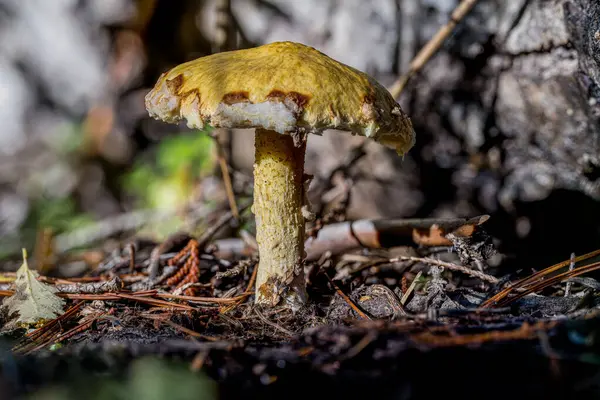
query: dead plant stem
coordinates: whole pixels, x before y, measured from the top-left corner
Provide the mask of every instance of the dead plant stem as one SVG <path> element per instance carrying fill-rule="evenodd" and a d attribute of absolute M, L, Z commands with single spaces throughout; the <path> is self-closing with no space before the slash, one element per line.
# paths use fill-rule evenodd
<path fill-rule="evenodd" d="M 427 257 L 400 256 L 389 260 L 390 262 L 407 261 L 412 261 L 421 262 L 432 265 L 440 266 L 446 268 L 450 270 L 461 272 L 463 273 L 491 283 L 496 284 L 499 280 L 499 279 L 490 275 L 477 271 L 471 269 L 466 267 L 451 263 Z"/>
<path fill-rule="evenodd" d="M 477 2 L 477 0 L 463 0 L 455 9 L 451 15 L 449 21 L 443 26 L 437 32 L 419 52 L 414 58 L 409 66 L 409 70 L 405 73 L 393 84 L 389 90 L 394 98 L 398 98 L 404 89 L 409 80 L 419 71 L 420 71 L 427 62 L 439 49 L 443 43 L 461 21 Z"/>

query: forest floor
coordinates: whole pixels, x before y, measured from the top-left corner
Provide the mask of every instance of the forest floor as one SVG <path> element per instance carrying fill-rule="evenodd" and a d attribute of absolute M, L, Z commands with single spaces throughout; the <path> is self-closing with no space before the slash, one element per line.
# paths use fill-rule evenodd
<path fill-rule="evenodd" d="M 283 308 L 264 308 L 253 305 L 257 256 L 252 239 L 212 239 L 217 229 L 209 229 L 199 238 L 180 233 L 161 243 L 134 239 L 119 251 L 87 250 L 83 254 L 98 260 L 93 267 L 65 278 L 59 268 L 36 278 L 64 300 L 64 313 L 35 327 L 23 327 L 3 306 L 0 387 L 6 398 L 88 399 L 163 398 L 273 398 L 292 395 L 315 398 L 376 396 L 380 398 L 419 399 L 441 394 L 472 398 L 556 398 L 599 395 L 600 351 L 597 338 L 600 326 L 597 295 L 600 283 L 586 274 L 600 267 L 596 251 L 541 270 L 495 276 L 486 261 L 495 253 L 484 229 L 487 216 L 466 220 L 391 220 L 375 234 L 380 242 L 393 231 L 400 246 L 349 248 L 327 242 L 328 230 L 348 226 L 339 221 L 312 233 L 311 261 L 306 262 L 309 303 L 296 313 Z M 9 299 L 15 292 L 15 271 L 22 260 L 4 264 L 2 296 Z M 215 228 L 231 222 L 231 213 L 222 213 Z"/>

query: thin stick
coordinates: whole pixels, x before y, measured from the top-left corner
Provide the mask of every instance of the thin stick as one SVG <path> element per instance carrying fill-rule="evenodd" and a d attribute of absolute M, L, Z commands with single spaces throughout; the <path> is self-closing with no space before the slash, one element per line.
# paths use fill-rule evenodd
<path fill-rule="evenodd" d="M 202 297 L 187 296 L 170 294 L 166 293 L 161 293 L 156 295 L 157 297 L 178 299 L 193 302 L 214 303 L 218 304 L 221 303 L 225 304 L 232 303 L 236 301 L 244 298 L 248 295 L 247 293 L 237 296 L 229 298 Z"/>
<path fill-rule="evenodd" d="M 593 251 L 577 257 L 571 260 L 567 260 L 553 265 L 520 280 L 516 281 L 493 296 L 485 301 L 482 307 L 491 305 L 498 302 L 509 294 L 514 290 L 525 288 L 531 284 L 535 284 L 543 278 L 551 274 L 560 270 L 573 262 L 577 263 L 591 258 L 600 255 L 600 249 Z"/>
<path fill-rule="evenodd" d="M 206 229 L 198 240 L 198 247 L 201 248 L 205 247 L 206 245 L 217 232 L 228 223 L 232 219 L 233 215 L 233 211 L 230 211 L 221 216 L 216 222 L 216 223 Z M 243 212 L 252 205 L 248 203 L 241 207 L 243 208 L 239 211 Z"/>
<path fill-rule="evenodd" d="M 254 309 L 255 312 L 258 317 L 266 324 L 274 328 L 283 332 L 289 336 L 294 336 L 294 333 L 279 325 L 273 322 L 268 320 L 258 309 Z"/>
<path fill-rule="evenodd" d="M 243 297 L 233 304 L 230 305 L 221 310 L 221 313 L 226 313 L 230 311 L 241 304 L 246 298 L 252 294 L 251 290 L 256 280 L 257 273 L 258 269 L 258 265 L 255 265 L 247 287 L 244 293 L 240 296 L 237 297 L 239 297 L 243 296 Z"/>
<path fill-rule="evenodd" d="M 440 266 L 446 268 L 450 270 L 458 271 L 463 273 L 491 283 L 496 284 L 499 280 L 499 279 L 490 275 L 477 271 L 470 269 L 466 267 L 451 263 L 442 261 L 427 257 L 417 257 L 402 256 L 390 259 L 389 262 L 407 261 L 411 261 L 422 262 L 427 264 Z"/>
<path fill-rule="evenodd" d="M 404 306 L 410 295 L 413 292 L 418 280 L 421 276 L 423 271 L 419 271 L 415 277 L 412 281 L 411 284 L 407 290 L 402 297 L 400 301 L 402 305 L 403 306 Z"/>
<path fill-rule="evenodd" d="M 31 339 L 31 340 L 35 340 L 39 338 L 41 334 L 50 329 L 55 325 L 59 324 L 59 323 L 64 321 L 72 316 L 77 311 L 83 306 L 84 302 L 80 302 L 73 305 L 65 312 L 61 315 L 50 321 L 49 321 L 41 327 L 34 331 L 25 334 L 25 336 Z"/>
<path fill-rule="evenodd" d="M 194 372 L 201 370 L 209 354 L 209 350 L 201 350 L 196 353 L 190 365 L 190 370 Z"/>
<path fill-rule="evenodd" d="M 330 283 L 333 285 L 336 291 L 342 298 L 360 317 L 364 319 L 371 320 L 371 318 L 361 310 L 360 309 L 338 286 L 327 274 L 325 274 Z"/>
<path fill-rule="evenodd" d="M 404 89 L 411 77 L 418 72 L 437 51 L 453 30 L 473 7 L 477 2 L 477 0 L 463 0 L 455 9 L 451 15 L 450 20 L 444 25 L 438 31 L 420 51 L 414 58 L 409 66 L 409 70 L 396 81 L 389 90 L 394 98 L 398 98 Z"/>
<path fill-rule="evenodd" d="M 218 0 L 216 3 L 216 19 L 215 36 L 213 44 L 215 53 L 229 50 L 233 50 L 236 46 L 236 28 L 233 23 L 232 19 L 231 0 Z M 231 138 L 232 132 L 228 129 L 223 129 L 218 136 L 214 138 L 217 145 L 217 156 L 224 182 L 228 200 L 232 214 L 237 221 L 239 218 L 239 212 L 236 204 L 228 166 L 228 162 L 231 157 Z M 226 153 L 220 138 L 225 139 L 228 148 Z"/>
<path fill-rule="evenodd" d="M 166 324 L 192 337 L 204 339 L 208 341 L 218 341 L 219 339 L 204 335 L 176 323 L 167 318 L 156 316 L 147 315 L 142 315 L 142 317 L 149 319 L 158 321 Z"/>
<path fill-rule="evenodd" d="M 600 262 L 595 262 L 575 269 L 571 271 L 567 271 L 552 277 L 548 278 L 537 283 L 528 289 L 512 297 L 508 298 L 505 296 L 495 303 L 491 302 L 489 299 L 480 306 L 480 308 L 484 308 L 492 306 L 501 307 L 506 306 L 508 303 L 513 302 L 531 293 L 536 292 L 565 280 L 600 269 Z"/>
<path fill-rule="evenodd" d="M 235 199 L 235 195 L 234 193 L 227 161 L 225 157 L 223 148 L 218 138 L 215 138 L 215 142 L 217 143 L 217 156 L 224 182 L 227 196 L 232 215 L 237 220 L 239 220 L 239 211 Z"/>
<path fill-rule="evenodd" d="M 136 265 L 135 261 L 136 251 L 136 246 L 132 243 L 131 242 L 128 246 L 128 247 L 130 254 L 130 258 L 129 271 L 132 275 L 134 273 L 135 269 L 135 265 Z"/>
<path fill-rule="evenodd" d="M 116 293 L 116 296 L 120 298 L 128 299 L 140 302 L 158 306 L 164 306 L 169 307 L 180 308 L 188 310 L 193 310 L 194 308 L 190 306 L 183 304 L 174 303 L 162 300 L 151 298 L 128 295 L 120 293 Z"/>
<path fill-rule="evenodd" d="M 254 269 L 245 292 L 250 293 L 251 290 L 255 283 L 257 275 L 258 267 L 258 265 L 256 265 L 255 264 Z"/>
<path fill-rule="evenodd" d="M 68 331 L 58 335 L 54 340 L 55 343 L 57 343 L 68 339 L 90 328 L 97 319 L 98 318 L 94 318 L 86 322 L 79 324 L 73 328 L 69 330 Z M 103 313 L 101 316 L 104 315 Z"/>
<path fill-rule="evenodd" d="M 342 358 L 346 360 L 351 359 L 355 357 L 371 343 L 377 338 L 377 331 L 369 331 L 359 342 L 347 351 L 347 353 Z"/>
<path fill-rule="evenodd" d="M 570 295 L 572 284 L 573 284 L 572 281 L 568 281 L 566 284 L 564 295 L 564 297 L 569 297 Z M 571 253 L 570 259 L 569 270 L 569 271 L 573 271 L 573 270 L 575 266 L 575 253 Z"/>

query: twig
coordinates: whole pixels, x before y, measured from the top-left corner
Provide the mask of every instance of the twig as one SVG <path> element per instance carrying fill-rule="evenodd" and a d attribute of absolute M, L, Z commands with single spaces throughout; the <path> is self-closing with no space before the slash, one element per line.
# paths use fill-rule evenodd
<path fill-rule="evenodd" d="M 86 322 L 81 323 L 73 328 L 57 336 L 54 341 L 56 343 L 69 339 L 75 335 L 80 333 L 90 328 L 99 317 L 100 317 L 106 314 L 104 313 L 95 318 L 94 318 Z"/>
<path fill-rule="evenodd" d="M 244 298 L 249 294 L 247 292 L 241 295 L 229 298 L 202 297 L 187 296 L 170 294 L 166 293 L 161 293 L 156 295 L 157 297 L 178 299 L 187 301 L 191 302 L 225 304 L 232 303 Z"/>
<path fill-rule="evenodd" d="M 93 282 L 87 283 L 65 284 L 55 285 L 55 288 L 61 293 L 79 293 L 94 294 L 110 292 L 117 292 L 122 289 L 123 285 L 122 281 L 119 277 L 115 277 L 109 281 Z"/>
<path fill-rule="evenodd" d="M 45 346 L 51 342 L 54 335 L 57 335 L 61 328 L 62 324 L 74 315 L 82 307 L 83 302 L 75 304 L 64 313 L 35 330 L 25 334 L 29 341 L 22 341 L 13 347 L 12 351 L 16 353 L 29 353 Z"/>
<path fill-rule="evenodd" d="M 572 260 L 567 260 L 553 265 L 527 277 L 517 281 L 499 292 L 487 300 L 482 305 L 482 307 L 486 307 L 498 302 L 510 294 L 514 290 L 523 289 L 530 285 L 535 284 L 543 278 L 551 274 L 560 270 L 572 262 L 580 262 L 600 255 L 600 249 L 576 257 Z"/>
<path fill-rule="evenodd" d="M 134 243 L 129 243 L 128 247 L 130 258 L 129 268 L 129 272 L 132 274 L 134 273 L 136 262 L 135 264 L 136 247 Z"/>
<path fill-rule="evenodd" d="M 195 331 L 180 325 L 176 323 L 165 317 L 156 316 L 145 314 L 140 315 L 145 318 L 161 322 L 166 324 L 192 337 L 204 339 L 210 341 L 218 341 L 218 339 L 208 336 L 206 336 Z"/>
<path fill-rule="evenodd" d="M 512 297 L 508 298 L 507 295 L 502 296 L 499 300 L 493 300 L 495 297 L 484 302 L 480 307 L 483 308 L 494 305 L 500 307 L 505 306 L 509 303 L 519 299 L 531 293 L 536 292 L 553 285 L 568 279 L 574 277 L 598 270 L 600 269 L 600 262 L 595 262 L 590 264 L 573 269 L 575 270 L 565 272 L 540 281 L 535 284 Z"/>
<path fill-rule="evenodd" d="M 198 240 L 198 244 L 199 248 L 204 248 L 214 235 L 231 220 L 234 216 L 231 210 L 220 217 L 215 224 L 206 229 Z M 252 203 L 250 201 L 240 208 L 239 213 L 243 212 L 250 207 Z"/>
<path fill-rule="evenodd" d="M 153 305 L 171 307 L 184 309 L 189 310 L 193 310 L 194 308 L 188 305 L 175 303 L 170 302 L 157 299 L 136 296 L 119 293 L 114 294 L 120 298 L 122 298 L 136 301 Z"/>
<path fill-rule="evenodd" d="M 294 336 L 294 333 L 283 327 L 269 320 L 256 308 L 254 310 L 257 316 L 266 324 L 274 328 L 283 332 L 289 336 Z"/>
<path fill-rule="evenodd" d="M 359 342 L 347 351 L 347 353 L 343 357 L 344 361 L 345 360 L 351 359 L 355 357 L 371 343 L 377 338 L 377 331 L 369 331 Z"/>
<path fill-rule="evenodd" d="M 231 0 L 217 0 L 215 9 L 216 19 L 215 33 L 213 45 L 213 51 L 218 52 L 232 50 L 236 47 L 236 28 L 232 20 Z M 222 129 L 219 136 L 213 136 L 217 146 L 217 157 L 224 183 L 229 204 L 233 216 L 237 221 L 239 218 L 239 212 L 236 203 L 229 170 L 228 165 L 228 161 L 232 155 L 230 153 L 231 133 L 230 129 Z M 219 137 L 225 139 L 228 148 L 227 155 Z"/>
<path fill-rule="evenodd" d="M 201 350 L 196 353 L 189 367 L 192 372 L 196 372 L 202 369 L 203 366 L 209 354 L 209 350 Z"/>
<path fill-rule="evenodd" d="M 69 293 L 57 293 L 57 296 L 73 300 L 100 300 L 104 301 L 109 300 L 119 300 L 119 297 L 113 294 L 91 294 Z"/>
<path fill-rule="evenodd" d="M 167 252 L 193 239 L 190 235 L 184 232 L 178 232 L 168 236 L 168 238 L 158 245 L 154 247 L 151 252 L 147 267 L 148 275 L 148 280 L 154 284 L 159 284 L 170 275 L 165 274 L 157 279 L 161 259 L 174 257 L 172 255 L 167 257 Z M 179 251 L 175 256 L 180 253 Z"/>
<path fill-rule="evenodd" d="M 33 340 L 39 339 L 42 334 L 56 325 L 59 324 L 69 318 L 77 312 L 83 306 L 84 302 L 79 302 L 70 307 L 66 312 L 45 324 L 37 330 L 30 332 L 24 335 Z"/>
<path fill-rule="evenodd" d="M 346 295 L 330 277 L 325 273 L 325 275 L 329 281 L 334 287 L 336 291 L 349 306 L 362 318 L 367 320 L 371 320 L 371 318 L 360 309 L 350 298 L 350 297 Z"/>
<path fill-rule="evenodd" d="M 404 306 L 408 299 L 411 293 L 413 292 L 418 280 L 421 276 L 423 271 L 419 271 L 415 277 L 412 281 L 406 292 L 403 295 L 400 301 L 402 305 L 403 306 Z"/>
<path fill-rule="evenodd" d="M 246 298 L 252 294 L 251 290 L 255 283 L 257 275 L 258 268 L 259 267 L 255 264 L 254 268 L 247 287 L 243 295 L 238 297 L 243 297 L 235 303 L 231 305 L 226 307 L 222 310 L 221 309 L 221 313 L 226 313 L 230 311 L 241 304 Z"/>
<path fill-rule="evenodd" d="M 477 2 L 477 0 L 463 0 L 455 9 L 451 15 L 450 20 L 443 26 L 437 32 L 419 52 L 410 63 L 409 70 L 404 74 L 393 84 L 389 90 L 394 98 L 398 98 L 404 89 L 410 78 L 416 74 L 438 50 L 446 39 L 457 25 L 473 7 Z"/>
<path fill-rule="evenodd" d="M 466 267 L 451 263 L 442 261 L 427 257 L 400 256 L 395 258 L 390 259 L 389 262 L 407 261 L 411 261 L 422 262 L 427 264 L 440 266 L 446 268 L 450 270 L 458 271 L 463 273 L 494 284 L 498 282 L 499 279 L 490 275 L 477 271 L 470 269 Z"/>
<path fill-rule="evenodd" d="M 571 281 L 567 281 L 564 294 L 564 297 L 569 297 L 570 295 L 571 289 L 573 282 Z M 575 257 L 575 253 L 571 253 L 570 259 L 569 270 L 569 271 L 573 271 L 573 270 L 575 266 L 575 260 L 574 262 Z"/>
<path fill-rule="evenodd" d="M 552 371 L 556 378 L 560 378 L 560 366 L 559 361 L 560 357 L 552 348 L 547 332 L 538 329 L 537 333 L 540 345 L 541 348 L 544 354 L 550 362 L 550 367 Z"/>
<path fill-rule="evenodd" d="M 142 296 L 135 292 L 135 295 L 120 293 L 87 294 L 73 293 L 56 293 L 60 297 L 75 300 L 114 300 L 127 299 L 158 306 L 184 309 L 191 310 L 195 308 L 188 305 L 170 302 L 150 297 L 155 296 L 161 298 L 169 298 L 182 300 L 192 302 L 205 303 L 228 304 L 245 299 L 248 296 L 252 294 L 251 292 L 245 293 L 234 297 L 228 298 L 202 297 L 187 296 L 164 293 L 152 293 Z M 15 291 L 0 291 L 0 297 L 12 296 Z"/>
<path fill-rule="evenodd" d="M 235 196 L 227 163 L 225 158 L 223 154 L 224 152 L 220 143 L 218 140 L 216 140 L 218 149 L 218 161 L 220 166 L 223 179 L 225 185 L 226 193 L 229 204 L 233 216 L 237 221 L 239 218 L 239 211 L 235 200 Z"/>

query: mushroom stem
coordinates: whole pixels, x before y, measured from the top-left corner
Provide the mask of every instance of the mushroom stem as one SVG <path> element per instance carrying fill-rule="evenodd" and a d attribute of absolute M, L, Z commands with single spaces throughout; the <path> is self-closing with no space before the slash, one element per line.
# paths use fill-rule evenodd
<path fill-rule="evenodd" d="M 254 187 L 254 201 L 252 210 L 255 215 L 259 256 L 259 262 L 255 288 L 256 304 L 275 306 L 283 300 L 294 309 L 306 302 L 306 291 L 303 267 L 305 227 L 305 221 L 301 210 L 303 205 L 304 195 L 303 174 L 306 146 L 306 142 L 296 145 L 292 136 L 263 129 L 256 129 L 255 140 Z"/>

